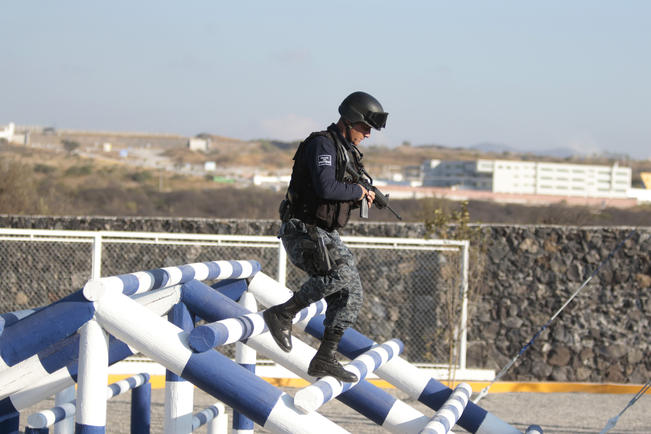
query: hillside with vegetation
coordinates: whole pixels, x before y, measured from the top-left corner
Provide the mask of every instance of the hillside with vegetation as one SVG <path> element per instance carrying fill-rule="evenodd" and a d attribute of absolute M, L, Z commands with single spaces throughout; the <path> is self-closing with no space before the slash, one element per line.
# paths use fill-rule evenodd
<path fill-rule="evenodd" d="M 277 219 L 277 206 L 284 192 L 253 187 L 250 182 L 215 182 L 217 177 L 134 166 L 126 159 L 118 157 L 119 146 L 105 154 L 80 152 L 91 145 L 70 136 L 59 138 L 58 146 L 38 147 L 0 143 L 0 214 L 156 216 L 184 217 Z M 598 209 L 558 205 L 550 206 L 529 206 L 472 201 L 468 205 L 471 221 L 489 223 L 534 223 L 596 225 L 649 225 L 649 207 L 640 206 L 629 209 Z M 298 143 L 261 140 L 246 142 L 211 135 L 212 147 L 206 152 L 192 152 L 181 146 L 169 146 L 160 153 L 179 166 L 216 161 L 220 168 L 238 167 L 242 173 L 290 171 L 292 157 Z M 438 146 L 412 146 L 405 144 L 393 149 L 375 146 L 363 148 L 367 167 L 372 174 L 383 172 L 389 167 L 415 166 L 427 159 L 466 159 L 491 158 L 534 159 L 532 155 L 493 154 L 464 149 L 455 149 Z M 407 221 L 421 221 L 436 208 L 452 210 L 459 204 L 443 199 L 393 200 L 391 204 Z M 651 171 L 651 162 L 628 161 L 639 180 L 639 171 Z M 371 210 L 370 220 L 392 221 L 395 217 L 387 211 Z M 569 159 L 565 161 L 599 164 L 613 164 L 612 160 L 595 158 L 590 160 Z"/>

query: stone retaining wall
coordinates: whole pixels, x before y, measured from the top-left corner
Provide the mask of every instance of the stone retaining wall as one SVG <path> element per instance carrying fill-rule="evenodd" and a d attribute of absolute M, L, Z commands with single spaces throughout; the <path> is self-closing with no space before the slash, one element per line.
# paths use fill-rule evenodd
<path fill-rule="evenodd" d="M 470 316 L 468 334 L 468 366 L 499 370 L 507 364 L 579 288 L 615 247 L 631 232 L 631 228 L 604 227 L 510 226 L 489 225 L 481 228 L 491 247 L 487 253 L 480 287 L 473 288 L 470 297 Z M 590 282 L 518 360 L 504 378 L 514 380 L 616 382 L 644 383 L 651 375 L 651 258 L 651 227 L 638 229 Z M 0 216 L 0 227 L 79 230 L 98 230 L 259 235 L 275 235 L 278 229 L 277 221 L 100 217 L 50 217 Z M 423 224 L 395 223 L 365 223 L 353 222 L 341 233 L 348 235 L 417 238 L 424 235 Z M 362 314 L 373 311 L 366 304 Z M 404 338 L 397 329 L 396 337 Z"/>

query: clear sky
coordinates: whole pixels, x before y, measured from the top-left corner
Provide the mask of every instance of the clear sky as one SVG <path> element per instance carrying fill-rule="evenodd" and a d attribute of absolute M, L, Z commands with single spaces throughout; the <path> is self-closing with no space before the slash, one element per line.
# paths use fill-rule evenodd
<path fill-rule="evenodd" d="M 297 140 L 337 119 L 337 106 L 350 91 L 363 90 L 375 95 L 390 114 L 386 129 L 370 138 L 370 143 L 395 146 L 407 140 L 414 145 L 433 144 L 464 147 L 489 142 L 526 150 L 568 147 L 584 152 L 600 151 L 623 152 L 637 158 L 651 158 L 651 1 L 550 0 L 540 1 L 365 1 L 122 1 L 100 2 L 58 0 L 54 1 L 5 1 L 0 4 L 0 124 L 50 125 L 61 128 L 180 133 L 188 136 L 204 132 L 244 139 Z"/>

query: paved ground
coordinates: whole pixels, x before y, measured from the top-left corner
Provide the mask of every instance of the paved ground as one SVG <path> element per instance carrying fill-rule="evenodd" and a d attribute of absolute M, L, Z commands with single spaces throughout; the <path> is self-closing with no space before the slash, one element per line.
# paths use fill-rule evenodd
<path fill-rule="evenodd" d="M 487 396 L 478 404 L 506 422 L 523 431 L 531 424 L 541 425 L 545 433 L 599 433 L 610 417 L 616 416 L 627 404 L 633 395 L 612 394 L 564 393 L 545 394 L 541 393 L 500 393 Z M 321 408 L 320 412 L 352 433 L 356 434 L 379 433 L 387 432 L 337 401 L 333 401 Z M 651 395 L 644 395 L 622 415 L 614 429 L 608 433 L 651 433 Z M 107 433 L 129 434 L 130 395 L 126 394 L 110 400 L 108 411 Z M 163 433 L 164 391 L 156 388 L 152 393 L 152 433 Z M 433 411 L 419 403 L 406 397 L 403 393 L 394 389 L 386 389 L 391 393 L 418 409 L 426 415 L 431 416 Z M 215 399 L 197 389 L 195 396 L 196 412 L 213 403 Z M 24 429 L 28 412 L 21 419 L 21 429 Z M 256 425 L 256 432 L 264 433 L 269 432 Z M 293 395 L 297 389 L 286 388 L 287 393 Z M 467 432 L 461 428 L 455 427 L 454 431 L 458 433 Z M 206 430 L 202 428 L 197 431 L 202 433 Z M 45 404 L 38 409 L 47 408 Z"/>

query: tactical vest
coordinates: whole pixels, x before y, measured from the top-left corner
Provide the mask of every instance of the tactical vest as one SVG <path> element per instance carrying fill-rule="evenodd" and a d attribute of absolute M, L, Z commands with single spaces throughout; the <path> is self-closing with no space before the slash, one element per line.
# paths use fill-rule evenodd
<path fill-rule="evenodd" d="M 317 136 L 323 136 L 335 143 L 336 153 L 335 179 L 340 182 L 352 183 L 352 177 L 346 173 L 346 164 L 349 160 L 358 170 L 357 163 L 358 159 L 347 150 L 345 145 L 337 138 L 336 133 L 327 130 L 313 133 L 300 144 L 293 158 L 294 161 L 292 175 L 286 198 L 289 203 L 290 217 L 297 218 L 308 224 L 314 224 L 328 231 L 343 227 L 348 221 L 352 209 L 358 207 L 357 201 L 347 201 L 325 200 L 315 196 L 311 175 L 304 162 L 304 153 L 311 140 Z"/>

